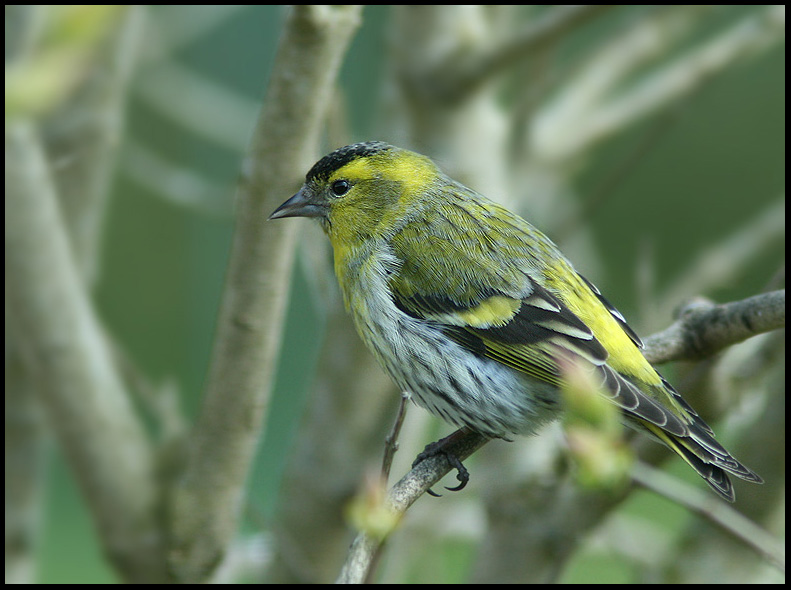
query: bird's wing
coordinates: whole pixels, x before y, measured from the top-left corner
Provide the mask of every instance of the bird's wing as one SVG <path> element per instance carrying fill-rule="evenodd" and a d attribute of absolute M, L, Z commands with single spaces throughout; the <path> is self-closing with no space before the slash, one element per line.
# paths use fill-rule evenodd
<path fill-rule="evenodd" d="M 476 199 L 455 201 L 434 209 L 435 215 L 417 217 L 393 234 L 389 243 L 402 266 L 388 280 L 395 303 L 406 314 L 435 323 L 453 340 L 475 354 L 492 359 L 540 381 L 561 385 L 565 363 L 579 363 L 592 368 L 602 381 L 604 393 L 624 411 L 676 436 L 687 436 L 695 415 L 674 391 L 665 389 L 663 381 L 638 350 L 639 339 L 622 317 L 591 284 L 578 275 L 550 241 L 513 214 L 491 202 Z M 536 258 L 536 250 L 543 250 L 544 256 Z M 542 260 L 553 260 L 549 267 Z"/>
<path fill-rule="evenodd" d="M 516 216 L 490 202 L 473 199 L 450 204 L 436 216 L 406 224 L 391 236 L 390 245 L 401 264 L 388 280 L 394 302 L 405 314 L 434 323 L 450 338 L 474 354 L 491 359 L 538 380 L 555 385 L 562 384 L 565 363 L 574 362 L 590 368 L 601 381 L 600 391 L 623 410 L 633 424 L 647 431 L 679 455 L 704 478 L 715 491 L 732 502 L 735 496 L 725 471 L 747 480 L 761 482 L 760 477 L 732 457 L 713 437 L 712 430 L 640 353 L 641 341 L 622 316 L 589 281 L 580 276 L 546 237 Z"/>

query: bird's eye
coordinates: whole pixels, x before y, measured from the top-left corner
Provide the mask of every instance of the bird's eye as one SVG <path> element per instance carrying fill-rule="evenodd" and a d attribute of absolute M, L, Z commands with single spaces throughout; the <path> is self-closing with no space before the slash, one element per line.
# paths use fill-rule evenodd
<path fill-rule="evenodd" d="M 330 188 L 332 192 L 335 196 L 342 196 L 348 192 L 352 185 L 346 180 L 338 180 L 333 182 Z"/>

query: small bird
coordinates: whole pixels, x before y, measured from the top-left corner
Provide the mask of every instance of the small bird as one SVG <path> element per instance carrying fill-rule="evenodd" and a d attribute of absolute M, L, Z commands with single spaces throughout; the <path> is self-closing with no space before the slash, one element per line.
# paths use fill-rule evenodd
<path fill-rule="evenodd" d="M 348 145 L 326 155 L 311 168 L 301 189 L 272 213 L 270 219 L 301 216 L 317 218 L 332 244 L 335 271 L 345 303 L 364 342 L 396 384 L 423 408 L 453 424 L 496 439 L 531 434 L 560 414 L 565 370 L 571 363 L 586 370 L 600 382 L 602 394 L 620 409 L 624 423 L 649 434 L 680 456 L 723 498 L 733 503 L 735 496 L 728 474 L 759 484 L 762 478 L 739 462 L 717 442 L 711 429 L 644 357 L 640 338 L 593 284 L 578 274 L 554 243 L 524 219 L 445 175 L 428 157 L 378 141 Z"/>

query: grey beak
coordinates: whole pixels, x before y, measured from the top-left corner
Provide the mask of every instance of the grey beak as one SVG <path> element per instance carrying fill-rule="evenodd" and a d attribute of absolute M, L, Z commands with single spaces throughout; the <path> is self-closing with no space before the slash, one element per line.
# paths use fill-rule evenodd
<path fill-rule="evenodd" d="M 268 220 L 288 217 L 322 217 L 326 216 L 326 206 L 316 202 L 318 200 L 303 186 L 300 191 L 282 204 L 268 217 Z"/>

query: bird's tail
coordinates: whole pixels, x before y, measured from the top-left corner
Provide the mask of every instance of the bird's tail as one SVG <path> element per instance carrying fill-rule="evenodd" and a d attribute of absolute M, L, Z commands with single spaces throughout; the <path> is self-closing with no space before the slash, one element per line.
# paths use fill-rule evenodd
<path fill-rule="evenodd" d="M 744 480 L 756 483 L 763 483 L 762 478 L 738 461 L 721 445 L 714 438 L 709 427 L 698 418 L 689 428 L 690 432 L 689 436 L 675 436 L 650 423 L 642 423 L 645 429 L 677 454 L 701 476 L 718 495 L 730 502 L 735 502 L 735 494 L 728 473 Z"/>

